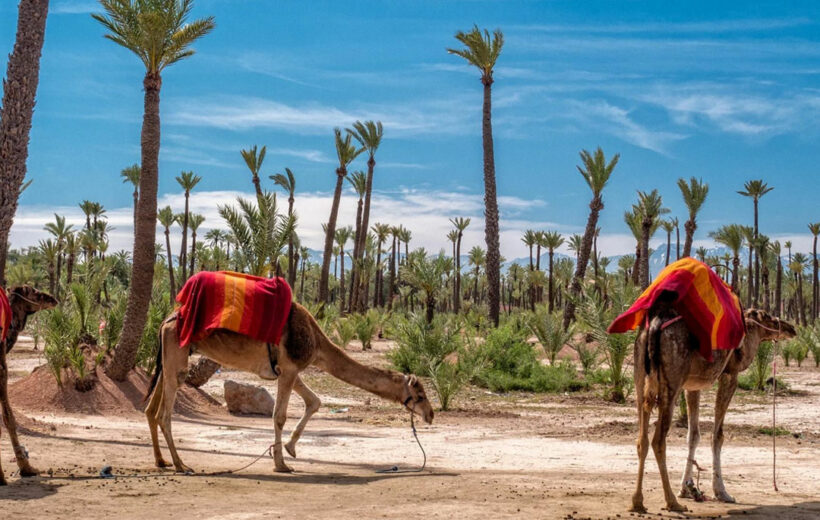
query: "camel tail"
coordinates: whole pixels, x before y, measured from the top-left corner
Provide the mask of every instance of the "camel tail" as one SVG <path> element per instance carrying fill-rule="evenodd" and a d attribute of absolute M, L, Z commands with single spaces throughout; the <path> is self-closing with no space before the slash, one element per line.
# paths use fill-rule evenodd
<path fill-rule="evenodd" d="M 647 330 L 646 352 L 644 358 L 644 365 L 646 376 L 656 375 L 660 369 L 660 338 L 662 330 L 663 320 L 658 316 L 654 316 L 650 322 L 648 332 Z"/>
<path fill-rule="evenodd" d="M 158 345 L 155 366 L 150 384 L 146 393 L 141 404 L 146 404 L 157 384 L 162 371 L 163 335 L 162 333 L 165 322 L 163 322 L 158 329 Z"/>

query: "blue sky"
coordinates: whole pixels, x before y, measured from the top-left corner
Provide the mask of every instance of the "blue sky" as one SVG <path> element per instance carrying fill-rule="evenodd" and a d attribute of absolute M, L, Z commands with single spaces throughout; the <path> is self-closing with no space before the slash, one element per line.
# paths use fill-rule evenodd
<path fill-rule="evenodd" d="M 214 15 L 218 28 L 196 45 L 197 55 L 166 70 L 162 88 L 161 204 L 182 208 L 174 176 L 189 169 L 204 177 L 194 195 L 195 208 L 206 215 L 205 227 L 222 227 L 215 207 L 253 189 L 238 150 L 256 144 L 269 146 L 263 172 L 266 177 L 288 165 L 297 175 L 297 205 L 304 242 L 317 248 L 335 180 L 332 128 L 370 117 L 385 122 L 385 140 L 377 155 L 375 219 L 410 227 L 416 244 L 435 250 L 446 245 L 447 218 L 470 215 L 475 220 L 467 240 L 482 244 L 481 86 L 477 72 L 444 49 L 457 44 L 452 34 L 473 25 L 502 29 L 507 39 L 496 69 L 493 95 L 496 166 L 502 213 L 502 251 L 508 258 L 525 254 L 519 236 L 526 227 L 582 232 L 590 193 L 575 169 L 579 150 L 602 146 L 608 156 L 618 152 L 622 158 L 604 195 L 606 207 L 602 215 L 602 249 L 610 255 L 635 249 L 622 218 L 638 191 L 658 188 L 672 213 L 684 220 L 684 208 L 674 181 L 679 177 L 701 176 L 712 188 L 700 219 L 698 239 L 707 244 L 707 232 L 726 222 L 750 222 L 752 203 L 735 193 L 748 178 L 763 178 L 776 188 L 761 203 L 762 231 L 808 249 L 807 222 L 820 220 L 817 200 L 820 193 L 820 9 L 816 2 L 716 2 L 356 1 L 197 0 L 195 16 Z M 102 38 L 103 29 L 89 17 L 97 2 L 82 0 L 52 0 L 30 149 L 29 178 L 35 181 L 23 196 L 12 244 L 30 245 L 54 209 L 79 222 L 78 202 L 86 198 L 104 203 L 118 232 L 112 235 L 112 248 L 130 247 L 130 189 L 121 183 L 119 170 L 139 160 L 143 68 L 133 55 Z M 3 70 L 15 36 L 16 1 L 0 4 L 0 64 Z M 342 205 L 341 220 L 352 225 L 356 202 L 348 189 Z M 366 168 L 362 159 L 352 169 Z"/>

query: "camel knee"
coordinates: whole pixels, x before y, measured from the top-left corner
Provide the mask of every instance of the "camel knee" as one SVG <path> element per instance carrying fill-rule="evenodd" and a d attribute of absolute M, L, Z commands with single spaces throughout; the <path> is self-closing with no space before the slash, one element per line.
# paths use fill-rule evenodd
<path fill-rule="evenodd" d="M 310 415 L 314 414 L 320 409 L 321 405 L 321 401 L 318 397 L 306 404 L 306 413 Z"/>

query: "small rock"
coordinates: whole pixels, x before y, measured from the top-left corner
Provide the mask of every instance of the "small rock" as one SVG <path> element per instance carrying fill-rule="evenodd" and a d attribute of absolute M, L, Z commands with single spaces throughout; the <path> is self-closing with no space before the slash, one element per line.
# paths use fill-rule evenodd
<path fill-rule="evenodd" d="M 231 413 L 240 414 L 244 414 L 263 415 L 268 417 L 272 417 L 274 406 L 274 399 L 266 389 L 258 386 L 244 383 L 240 383 L 227 379 L 224 383 L 224 395 L 228 409 Z"/>

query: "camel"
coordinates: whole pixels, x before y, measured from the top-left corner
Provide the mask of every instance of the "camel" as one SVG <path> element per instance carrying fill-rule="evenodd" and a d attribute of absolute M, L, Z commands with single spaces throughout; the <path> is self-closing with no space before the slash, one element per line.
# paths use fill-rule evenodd
<path fill-rule="evenodd" d="M 40 472 L 30 464 L 25 448 L 20 444 L 17 434 L 16 423 L 8 397 L 8 369 L 6 354 L 13 348 L 21 331 L 25 328 L 28 317 L 33 313 L 55 307 L 58 303 L 56 299 L 50 295 L 39 291 L 28 285 L 11 288 L 8 294 L 8 298 L 11 311 L 11 322 L 5 338 L 5 344 L 0 346 L 0 405 L 2 409 L 3 421 L 9 434 L 21 476 L 34 476 Z M 0 485 L 7 485 L 1 466 L 0 465 Z"/>
<path fill-rule="evenodd" d="M 632 512 L 646 512 L 643 502 L 642 484 L 645 460 L 649 449 L 648 436 L 649 420 L 653 408 L 657 403 L 658 415 L 652 446 L 660 472 L 667 508 L 671 511 L 687 511 L 677 500 L 670 484 L 666 462 L 666 439 L 680 392 L 684 389 L 688 412 L 688 455 L 682 480 L 680 498 L 691 497 L 686 483 L 692 476 L 696 448 L 700 439 L 699 424 L 699 406 L 700 392 L 718 382 L 714 416 L 712 486 L 716 499 L 730 503 L 735 501 L 726 491 L 721 472 L 721 451 L 724 434 L 724 418 L 738 383 L 738 375 L 751 364 L 762 341 L 787 339 L 795 336 L 796 332 L 792 325 L 759 309 L 747 309 L 744 314 L 746 333 L 739 347 L 734 350 L 714 350 L 712 361 L 708 361 L 698 353 L 697 342 L 682 320 L 673 321 L 678 315 L 671 307 L 668 300 L 660 300 L 649 312 L 649 327 L 641 329 L 636 339 L 634 361 L 634 376 L 639 422 L 639 431 L 637 445 L 639 464 L 637 483 L 632 499 Z"/>
<path fill-rule="evenodd" d="M 428 424 L 432 423 L 434 412 L 421 383 L 416 376 L 366 366 L 355 361 L 329 339 L 307 309 L 294 301 L 279 345 L 271 345 L 225 330 L 219 330 L 202 340 L 180 348 L 178 337 L 176 316 L 172 315 L 164 321 L 160 329 L 160 346 L 157 357 L 157 366 L 146 396 L 148 403 L 145 411 L 151 435 L 155 463 L 159 467 L 167 467 L 158 444 L 158 426 L 162 431 L 176 471 L 185 473 L 193 471 L 181 461 L 172 437 L 171 418 L 177 389 L 185 380 L 188 368 L 188 355 L 194 350 L 222 365 L 254 373 L 267 380 L 279 379 L 274 411 L 274 425 L 275 441 L 273 446 L 274 468 L 275 472 L 292 472 L 291 468 L 285 464 L 282 449 L 282 431 L 286 422 L 288 402 L 293 390 L 305 400 L 306 408 L 287 446 L 288 452 L 295 457 L 295 445 L 311 415 L 319 408 L 320 400 L 299 378 L 299 373 L 309 366 L 313 365 L 339 379 L 384 398 L 401 404 L 412 413 L 421 416 Z"/>

